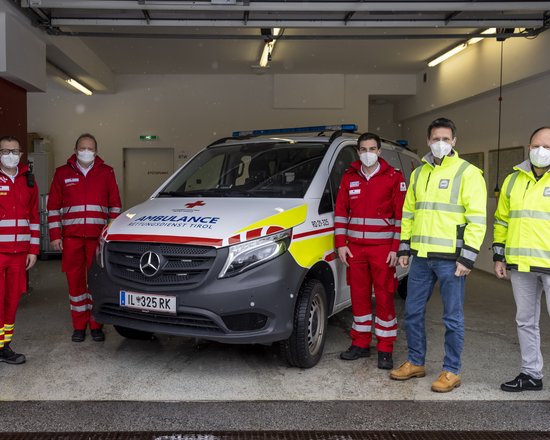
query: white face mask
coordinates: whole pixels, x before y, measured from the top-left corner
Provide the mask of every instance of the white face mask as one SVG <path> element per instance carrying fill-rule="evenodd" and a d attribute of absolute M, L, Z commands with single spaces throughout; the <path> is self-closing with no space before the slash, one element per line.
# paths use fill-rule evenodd
<path fill-rule="evenodd" d="M 452 149 L 452 145 L 446 142 L 442 141 L 438 141 L 431 144 L 430 147 L 432 153 L 436 158 L 440 159 L 446 156 L 450 153 Z"/>
<path fill-rule="evenodd" d="M 9 154 L 7 155 L 2 155 L 0 160 L 1 160 L 2 165 L 7 168 L 14 168 L 18 166 L 20 160 L 20 156 L 18 155 Z"/>
<path fill-rule="evenodd" d="M 88 150 L 80 150 L 78 151 L 77 152 L 77 157 L 80 162 L 87 164 L 91 163 L 94 159 L 96 154 L 92 151 Z"/>
<path fill-rule="evenodd" d="M 361 153 L 359 156 L 362 163 L 364 166 L 368 167 L 372 166 L 377 163 L 378 159 L 378 155 L 376 153 L 368 152 L 364 152 L 366 153 Z"/>
<path fill-rule="evenodd" d="M 536 167 L 541 168 L 545 168 L 550 166 L 550 150 L 546 148 L 542 147 L 537 147 L 530 150 L 529 157 L 532 164 Z"/>

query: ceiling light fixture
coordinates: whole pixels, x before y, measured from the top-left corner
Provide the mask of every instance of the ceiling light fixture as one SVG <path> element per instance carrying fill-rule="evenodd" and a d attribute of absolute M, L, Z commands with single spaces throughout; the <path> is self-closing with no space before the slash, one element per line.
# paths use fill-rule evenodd
<path fill-rule="evenodd" d="M 64 81 L 82 93 L 88 96 L 92 96 L 93 92 L 83 85 L 74 79 L 73 78 L 69 78 Z"/>
<path fill-rule="evenodd" d="M 464 50 L 469 46 L 477 43 L 485 37 L 476 37 L 471 39 L 456 46 L 428 63 L 428 67 L 433 67 Z M 480 33 L 487 35 L 492 34 L 496 34 L 497 31 L 496 28 L 490 28 Z"/>
<path fill-rule="evenodd" d="M 275 39 L 282 34 L 282 28 L 274 28 L 272 29 L 262 29 L 262 34 L 264 37 L 264 45 L 261 56 L 260 55 L 259 66 L 262 68 L 267 68 L 269 63 L 271 60 L 274 47 L 277 40 Z"/>

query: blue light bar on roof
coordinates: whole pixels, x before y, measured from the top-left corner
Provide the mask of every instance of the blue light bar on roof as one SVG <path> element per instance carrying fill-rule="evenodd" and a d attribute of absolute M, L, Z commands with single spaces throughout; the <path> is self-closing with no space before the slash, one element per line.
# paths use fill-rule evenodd
<path fill-rule="evenodd" d="M 316 126 L 298 127 L 290 128 L 268 129 L 259 130 L 241 131 L 236 131 L 232 133 L 233 137 L 253 136 L 300 133 L 317 132 L 328 131 L 340 131 L 353 132 L 357 131 L 358 126 L 355 124 L 342 124 L 338 125 L 324 125 Z"/>

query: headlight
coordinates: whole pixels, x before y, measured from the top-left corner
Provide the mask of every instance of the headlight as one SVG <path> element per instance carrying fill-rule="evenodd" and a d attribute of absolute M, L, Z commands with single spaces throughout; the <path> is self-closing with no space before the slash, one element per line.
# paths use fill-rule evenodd
<path fill-rule="evenodd" d="M 106 243 L 106 239 L 107 231 L 110 225 L 106 225 L 103 229 L 101 234 L 100 235 L 98 244 L 96 248 L 96 263 L 97 263 L 99 267 L 103 268 L 105 267 L 104 260 L 104 247 Z"/>
<path fill-rule="evenodd" d="M 229 247 L 229 254 L 226 262 L 218 277 L 220 278 L 231 277 L 273 259 L 286 252 L 290 244 L 292 230 L 290 229 L 282 232 L 265 237 L 234 245 Z"/>

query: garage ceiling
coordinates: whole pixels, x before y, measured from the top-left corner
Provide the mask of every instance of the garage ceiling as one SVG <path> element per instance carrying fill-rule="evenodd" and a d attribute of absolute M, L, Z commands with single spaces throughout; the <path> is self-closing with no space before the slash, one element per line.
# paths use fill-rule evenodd
<path fill-rule="evenodd" d="M 535 36 L 550 25 L 550 2 L 544 1 L 310 1 L 221 0 L 201 1 L 160 0 L 24 0 L 13 2 L 41 29 L 49 35 L 48 59 L 71 73 L 72 64 L 55 46 L 56 39 L 64 37 L 79 38 L 96 53 L 113 72 L 119 74 L 140 73 L 247 73 L 267 71 L 273 73 L 412 73 L 424 69 L 428 60 L 459 42 L 492 26 L 509 36 L 513 28 L 525 28 L 523 36 Z M 284 31 L 277 39 L 269 69 L 260 71 L 257 66 L 267 33 L 276 26 Z"/>

